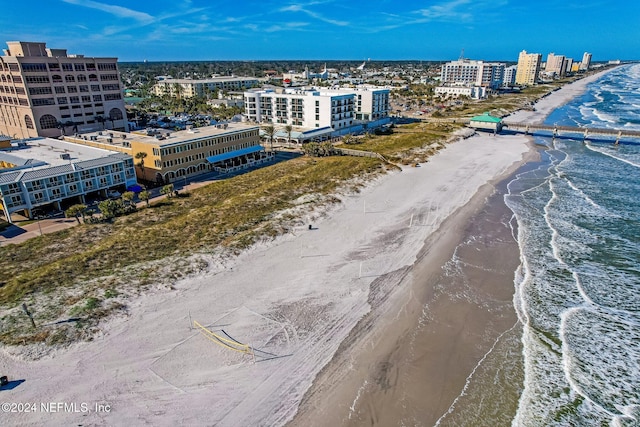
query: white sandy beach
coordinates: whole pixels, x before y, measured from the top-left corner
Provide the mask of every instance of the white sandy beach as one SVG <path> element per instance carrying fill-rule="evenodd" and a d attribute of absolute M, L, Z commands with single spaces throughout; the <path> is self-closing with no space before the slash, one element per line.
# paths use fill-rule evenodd
<path fill-rule="evenodd" d="M 406 290 L 398 285 L 414 263 L 427 238 L 450 216 L 470 201 L 480 188 L 513 170 L 532 149 L 527 136 L 484 134 L 452 143 L 425 164 L 381 177 L 357 194 L 341 196 L 342 203 L 321 220 L 313 220 L 314 229 L 301 228 L 270 243 L 256 247 L 225 265 L 216 264 L 205 274 L 176 283 L 174 288 L 156 292 L 130 302 L 130 316 L 102 325 L 103 335 L 36 361 L 25 361 L 0 351 L 0 374 L 26 380 L 16 388 L 0 392 L 0 402 L 34 402 L 38 405 L 36 412 L 0 414 L 4 425 L 96 424 L 119 425 L 281 425 L 292 419 L 305 392 L 359 320 L 376 304 Z M 539 101 L 534 112 L 521 111 L 510 116 L 508 120 L 536 122 L 584 90 L 585 85 L 601 76 L 596 75 L 569 85 Z M 255 356 L 233 351 L 213 342 L 189 325 L 193 319 L 220 335 L 255 347 Z M 47 413 L 40 409 L 40 402 L 88 403 L 89 411 Z M 95 412 L 95 403 L 109 404 L 109 411 Z M 379 278 L 377 287 L 370 289 L 370 283 Z"/>

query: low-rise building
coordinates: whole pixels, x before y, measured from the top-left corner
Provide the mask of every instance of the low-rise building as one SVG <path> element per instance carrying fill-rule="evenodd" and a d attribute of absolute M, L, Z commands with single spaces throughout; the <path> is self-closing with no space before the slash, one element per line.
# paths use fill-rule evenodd
<path fill-rule="evenodd" d="M 126 154 L 134 159 L 136 166 L 135 171 L 141 180 L 162 183 L 168 183 L 216 170 L 247 166 L 270 159 L 260 144 L 259 130 L 258 126 L 239 123 L 227 123 L 172 132 L 165 130 L 152 129 L 128 133 L 112 131 L 102 131 L 86 134 L 66 136 L 65 140 L 79 144 L 118 151 Z"/>
<path fill-rule="evenodd" d="M 197 96 L 204 96 L 215 91 L 234 91 L 246 89 L 259 85 L 259 79 L 252 77 L 226 76 L 220 76 L 207 79 L 179 79 L 167 78 L 159 81 L 153 86 L 152 91 L 155 95 L 159 96 L 168 95 L 174 97 L 190 98 Z"/>
<path fill-rule="evenodd" d="M 486 98 L 487 94 L 487 88 L 479 86 L 439 86 L 435 88 L 435 94 L 446 97 L 452 97 L 456 98 L 461 96 L 465 96 L 471 99 L 482 99 Z"/>
<path fill-rule="evenodd" d="M 32 138 L 11 142 L 10 147 L 0 150 L 0 195 L 2 203 L 1 208 L 8 222 L 12 222 L 11 213 L 20 212 L 26 217 L 32 218 L 35 208 L 47 208 L 60 211 L 73 204 L 86 203 L 88 199 L 106 198 L 108 189 L 117 189 L 121 191 L 137 183 L 133 160 L 130 156 L 110 150 L 84 146 L 49 138 Z"/>
<path fill-rule="evenodd" d="M 483 114 L 472 118 L 470 120 L 469 126 L 475 129 L 486 130 L 492 131 L 495 133 L 501 132 L 503 124 L 502 119 L 498 117 L 492 116 L 488 113 Z"/>

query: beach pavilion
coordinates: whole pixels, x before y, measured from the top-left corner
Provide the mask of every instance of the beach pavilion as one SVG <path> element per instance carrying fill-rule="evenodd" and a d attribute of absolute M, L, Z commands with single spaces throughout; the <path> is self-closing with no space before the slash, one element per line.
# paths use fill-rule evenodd
<path fill-rule="evenodd" d="M 495 133 L 499 133 L 502 129 L 503 125 L 502 119 L 498 117 L 492 116 L 486 111 L 484 114 L 470 118 L 469 126 L 477 130 L 486 130 L 491 131 Z"/>

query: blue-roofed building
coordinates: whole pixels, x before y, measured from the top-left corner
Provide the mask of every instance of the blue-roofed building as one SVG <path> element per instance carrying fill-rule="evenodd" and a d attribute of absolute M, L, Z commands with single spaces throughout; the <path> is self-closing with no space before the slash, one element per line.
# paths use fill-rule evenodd
<path fill-rule="evenodd" d="M 0 150 L 0 207 L 7 221 L 12 222 L 11 213 L 19 213 L 28 218 L 33 218 L 36 208 L 60 211 L 73 204 L 87 203 L 89 199 L 98 199 L 105 198 L 109 190 L 123 191 L 128 187 L 137 183 L 132 156 L 123 153 L 85 146 L 48 138 L 31 138 L 14 142 Z"/>

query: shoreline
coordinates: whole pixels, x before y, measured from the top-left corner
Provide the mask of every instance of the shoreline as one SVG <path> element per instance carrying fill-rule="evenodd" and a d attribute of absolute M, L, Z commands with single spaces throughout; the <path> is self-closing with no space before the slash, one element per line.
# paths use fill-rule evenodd
<path fill-rule="evenodd" d="M 481 363 L 492 364 L 485 360 L 504 336 L 514 330 L 519 332 L 503 339 L 519 349 L 520 361 L 523 366 L 520 340 L 521 329 L 513 303 L 514 290 L 513 275 L 520 263 L 519 257 L 510 256 L 509 252 L 520 252 L 515 237 L 496 254 L 501 259 L 510 259 L 506 268 L 512 275 L 502 275 L 502 282 L 494 287 L 494 292 L 507 292 L 510 307 L 499 315 L 508 320 L 502 329 L 494 330 L 491 339 L 485 341 L 480 352 L 477 348 L 481 343 L 464 344 L 458 335 L 454 351 L 450 350 L 439 361 L 417 364 L 403 354 L 415 339 L 415 333 L 430 335 L 432 345 L 435 341 L 446 347 L 447 329 L 464 324 L 467 328 L 478 322 L 486 322 L 487 313 L 477 307 L 475 314 L 470 314 L 469 307 L 460 309 L 461 313 L 449 324 L 427 330 L 424 326 L 424 311 L 434 303 L 437 281 L 440 277 L 436 272 L 443 269 L 449 260 L 443 254 L 453 255 L 469 236 L 463 230 L 469 221 L 491 205 L 490 197 L 504 194 L 496 191 L 496 187 L 505 185 L 513 179 L 518 170 L 540 159 L 539 150 L 533 142 L 533 137 L 529 137 L 530 151 L 522 160 L 505 173 L 484 185 L 467 204 L 461 207 L 444 222 L 439 229 L 428 237 L 420 255 L 406 277 L 405 297 L 385 309 L 396 315 L 384 317 L 384 309 L 377 319 L 371 313 L 359 323 L 350 334 L 349 341 L 360 341 L 359 345 L 342 345 L 331 362 L 317 376 L 312 387 L 306 393 L 294 418 L 288 425 L 316 425 L 323 426 L 368 424 L 372 425 L 439 424 L 446 416 L 463 417 L 457 421 L 469 422 L 475 414 L 465 412 L 471 404 L 461 410 L 454 407 L 470 385 L 471 378 Z M 550 113 L 583 93 L 587 85 L 601 77 L 604 73 L 597 73 L 563 88 L 538 101 L 535 112 L 519 111 L 511 115 L 511 119 L 542 122 Z M 511 371 L 517 371 L 516 376 L 522 376 L 518 393 L 510 402 L 511 414 L 501 421 L 510 422 L 515 415 L 524 377 L 519 367 L 511 366 Z M 450 366 L 448 358 L 453 357 L 460 363 L 463 344 L 473 356 L 467 356 L 462 365 Z M 422 397 L 420 404 L 409 408 L 407 403 L 409 391 Z M 440 302 L 440 317 L 450 317 L 442 305 L 450 309 L 453 304 Z M 437 350 L 424 348 L 422 352 L 432 359 L 438 359 Z M 488 375 L 497 376 L 501 369 L 505 371 L 504 360 L 501 366 L 496 366 Z M 411 384 L 413 375 L 425 379 L 424 384 Z M 500 278 L 486 274 L 479 280 L 498 280 Z M 508 209 L 502 200 L 492 209 Z M 416 282 L 427 283 L 425 289 L 416 289 Z M 428 386 L 436 377 L 440 380 L 435 388 Z M 417 406 L 428 406 L 427 410 L 418 410 Z M 371 348 L 376 348 L 377 356 L 371 354 Z M 354 371 L 359 372 L 357 378 L 352 379 Z M 459 376 L 460 369 L 466 374 Z M 432 251 L 443 251 L 433 255 Z"/>
<path fill-rule="evenodd" d="M 327 366 L 352 330 L 375 306 L 388 307 L 409 296 L 395 289 L 422 254 L 426 238 L 467 209 L 482 199 L 480 191 L 489 191 L 497 178 L 512 170 L 531 149 L 524 137 L 484 135 L 453 143 L 420 168 L 407 168 L 374 181 L 357 194 L 339 195 L 343 202 L 325 217 L 313 220 L 314 230 L 299 229 L 266 245 L 259 245 L 225 264 L 215 265 L 204 274 L 177 282 L 172 288 L 155 291 L 132 301 L 129 317 L 108 323 L 101 338 L 66 349 L 53 357 L 27 362 L 0 352 L 0 368 L 14 378 L 27 380 L 13 390 L 3 391 L 7 401 L 50 401 L 52 396 L 67 402 L 103 402 L 112 405 L 110 414 L 11 414 L 10 422 L 103 423 L 111 424 L 172 422 L 201 424 L 236 425 L 244 423 L 280 425 L 292 419 L 298 410 L 298 406 L 323 367 Z M 255 363 L 249 358 L 211 343 L 191 327 L 192 320 L 254 346 L 265 353 Z M 454 244 L 453 240 L 433 238 L 433 244 Z"/>
<path fill-rule="evenodd" d="M 504 194 L 496 188 L 505 186 L 518 170 L 528 163 L 539 161 L 539 152 L 530 139 L 528 152 L 507 170 L 482 186 L 469 202 L 456 210 L 427 239 L 417 259 L 397 286 L 402 287 L 393 298 L 374 308 L 352 331 L 349 337 L 344 341 L 331 363 L 322 370 L 303 399 L 296 417 L 287 424 L 291 426 L 304 425 L 330 426 L 341 425 L 403 425 L 410 423 L 433 425 L 450 407 L 468 377 L 467 372 L 475 367 L 478 359 L 486 355 L 489 348 L 480 348 L 476 338 L 485 333 L 479 329 L 469 332 L 469 323 L 488 326 L 494 323 L 496 313 L 489 315 L 483 310 L 473 314 L 474 307 L 461 307 L 450 301 L 443 301 L 442 276 L 440 272 L 470 236 L 470 221 L 491 210 L 508 210 L 501 199 L 497 208 L 495 198 Z M 503 262 L 503 271 L 493 276 L 479 273 L 487 283 L 483 291 L 501 301 L 492 308 L 500 310 L 500 323 L 504 327 L 485 339 L 490 348 L 504 334 L 517 325 L 517 318 L 513 304 L 513 274 L 519 263 L 516 240 L 498 242 L 502 246 L 491 253 Z M 420 396 L 421 409 L 407 406 L 407 402 L 414 400 L 413 396 Z M 428 336 L 429 345 L 416 345 L 417 334 Z M 465 346 L 473 356 L 465 357 L 460 354 L 460 346 Z M 415 378 L 429 378 L 430 383 L 416 384 Z M 503 229 L 498 238 L 505 239 L 510 230 Z M 449 350 L 440 352 L 434 342 Z M 449 357 L 454 357 L 458 364 L 451 366 Z M 435 362 L 423 363 L 425 358 L 432 358 Z M 361 375 L 356 378 L 351 378 L 354 371 Z M 400 387 L 402 381 L 411 383 Z M 487 238 L 482 245 L 490 245 Z M 416 359 L 424 359 L 415 366 Z M 424 310 L 431 310 L 427 317 Z M 451 314 L 451 310 L 460 314 Z"/>

